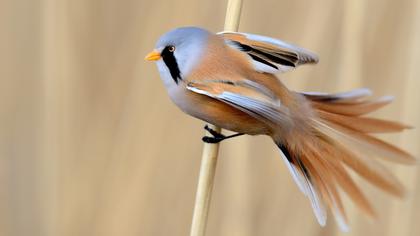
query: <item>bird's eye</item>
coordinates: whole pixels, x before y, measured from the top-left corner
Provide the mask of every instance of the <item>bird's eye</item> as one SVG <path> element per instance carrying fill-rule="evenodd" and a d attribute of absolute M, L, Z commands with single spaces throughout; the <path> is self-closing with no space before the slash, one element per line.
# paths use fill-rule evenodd
<path fill-rule="evenodd" d="M 175 47 L 173 46 L 168 46 L 168 51 L 170 52 L 174 52 L 175 51 Z"/>

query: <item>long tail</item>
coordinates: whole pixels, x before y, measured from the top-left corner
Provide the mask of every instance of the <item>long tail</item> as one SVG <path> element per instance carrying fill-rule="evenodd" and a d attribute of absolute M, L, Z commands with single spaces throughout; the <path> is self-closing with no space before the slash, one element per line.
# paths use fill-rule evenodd
<path fill-rule="evenodd" d="M 394 176 L 376 160 L 370 156 L 381 157 L 390 161 L 406 164 L 413 164 L 417 161 L 413 156 L 397 147 L 370 135 L 372 133 L 399 132 L 410 127 L 401 123 L 379 119 L 365 117 L 363 116 L 384 106 L 393 100 L 389 97 L 384 97 L 374 100 L 365 99 L 372 93 L 366 89 L 361 89 L 338 94 L 302 93 L 311 104 L 315 112 L 315 116 L 312 120 L 312 137 L 301 138 L 299 148 L 289 143 L 277 143 L 283 158 L 299 188 L 310 200 L 315 214 L 320 224 L 325 226 L 326 220 L 326 206 L 331 210 L 338 224 L 343 231 L 348 231 L 347 220 L 339 192 L 339 188 L 343 190 L 361 210 L 370 216 L 375 217 L 375 212 L 368 200 L 350 176 L 348 169 L 352 170 L 377 187 L 393 195 L 400 197 L 404 196 L 404 188 Z"/>

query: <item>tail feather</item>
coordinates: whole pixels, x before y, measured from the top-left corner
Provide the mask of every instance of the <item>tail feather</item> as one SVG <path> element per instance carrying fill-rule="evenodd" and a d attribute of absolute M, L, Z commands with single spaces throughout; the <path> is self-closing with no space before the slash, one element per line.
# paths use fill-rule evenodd
<path fill-rule="evenodd" d="M 310 157 L 309 160 L 321 170 L 322 166 L 325 172 L 330 174 L 330 178 L 332 178 L 336 183 L 355 203 L 358 206 L 367 214 L 374 217 L 375 213 L 368 200 L 354 182 L 342 165 L 339 158 L 337 158 L 334 149 L 336 147 L 331 147 L 321 139 L 316 142 L 306 142 L 305 145 L 307 149 L 302 152 L 305 153 L 309 153 L 304 155 Z"/>
<path fill-rule="evenodd" d="M 338 140 L 347 145 L 357 147 L 370 154 L 379 157 L 383 158 L 386 160 L 403 164 L 415 164 L 416 160 L 411 154 L 395 146 L 370 135 L 352 130 L 341 125 L 338 125 L 325 121 L 313 120 L 318 124 L 316 127 L 317 129 L 328 136 L 333 137 Z"/>
<path fill-rule="evenodd" d="M 346 116 L 332 113 L 320 110 L 316 113 L 318 113 L 319 117 L 332 123 L 343 126 L 362 133 L 379 133 L 396 132 L 400 132 L 411 127 L 407 125 L 397 122 L 366 117 Z"/>
<path fill-rule="evenodd" d="M 339 161 L 341 159 L 335 159 L 332 154 L 324 144 L 320 142 L 316 143 L 312 140 L 304 141 L 305 150 L 295 151 L 283 151 L 283 153 L 289 153 L 295 159 L 288 158 L 284 158 L 288 165 L 292 166 L 299 171 L 291 171 L 293 176 L 293 172 L 299 172 L 300 175 L 305 176 L 305 181 L 304 183 L 306 187 L 305 194 L 309 198 L 316 217 L 322 226 L 325 224 L 326 217 L 324 211 L 321 207 L 325 203 L 331 209 L 338 224 L 343 231 L 348 231 L 347 220 L 342 202 L 339 194 L 337 188 L 341 188 L 363 212 L 373 217 L 375 216 L 375 212 L 367 199 L 348 174 Z M 298 159 L 301 164 L 295 164 Z M 302 185 L 302 181 L 297 185 Z M 286 149 L 283 146 L 282 150 Z"/>
<path fill-rule="evenodd" d="M 386 192 L 399 197 L 404 196 L 404 189 L 401 183 L 384 167 L 370 156 L 383 157 L 387 160 L 405 164 L 413 164 L 417 161 L 411 154 L 391 144 L 370 135 L 370 133 L 399 132 L 410 127 L 401 123 L 361 116 L 378 109 L 391 102 L 389 96 L 370 101 L 365 98 L 370 95 L 370 90 L 362 89 L 349 92 L 337 94 L 303 93 L 314 109 L 314 118 L 311 119 L 312 133 L 304 136 L 293 134 L 276 142 L 282 152 L 283 158 L 288 166 L 300 188 L 310 200 L 316 216 L 321 225 L 325 224 L 326 216 L 324 208 L 324 203 L 331 210 L 338 224 L 343 231 L 348 231 L 347 220 L 339 191 L 340 188 L 364 213 L 375 218 L 376 213 L 366 197 L 351 177 L 349 171 L 353 171 L 375 186 Z"/>
<path fill-rule="evenodd" d="M 319 186 L 320 192 L 323 199 L 331 210 L 338 225 L 342 231 L 347 232 L 349 231 L 348 221 L 347 217 L 345 213 L 344 207 L 340 197 L 338 193 L 336 185 L 331 180 L 333 179 L 330 177 L 322 176 L 321 173 L 329 173 L 327 172 L 322 172 L 318 171 L 308 162 L 308 168 L 311 172 L 313 176 L 313 180 L 315 185 Z"/>
<path fill-rule="evenodd" d="M 326 212 L 325 207 L 322 201 L 316 185 L 313 185 L 310 174 L 304 165 L 302 165 L 301 160 L 295 156 L 291 154 L 287 148 L 281 144 L 277 144 L 280 150 L 280 153 L 288 168 L 291 173 L 293 178 L 301 191 L 308 197 L 311 203 L 313 210 L 318 222 L 321 226 L 325 226 L 326 222 Z"/>
<path fill-rule="evenodd" d="M 315 109 L 326 111 L 332 113 L 350 116 L 358 116 L 366 114 L 374 111 L 379 109 L 384 106 L 392 102 L 393 98 L 388 96 L 386 96 L 370 101 L 362 101 L 350 103 L 343 103 L 345 104 L 340 103 L 317 101 L 313 101 L 312 104 Z"/>
<path fill-rule="evenodd" d="M 334 156 L 340 159 L 344 164 L 350 168 L 359 175 L 368 181 L 372 184 L 378 187 L 384 191 L 398 197 L 404 197 L 404 187 L 396 177 L 379 162 L 371 158 L 364 158 L 335 141 L 329 138 L 328 137 L 325 141 L 329 143 L 331 147 L 335 147 L 334 152 L 335 152 Z"/>

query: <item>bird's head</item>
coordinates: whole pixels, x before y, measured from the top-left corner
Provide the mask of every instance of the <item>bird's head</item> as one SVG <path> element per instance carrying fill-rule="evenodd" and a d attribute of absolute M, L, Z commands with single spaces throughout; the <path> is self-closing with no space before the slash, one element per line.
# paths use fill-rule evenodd
<path fill-rule="evenodd" d="M 156 44 L 155 49 L 145 57 L 145 60 L 152 61 L 156 61 L 160 72 L 163 73 L 169 73 L 173 80 L 177 83 L 190 73 L 194 66 L 201 60 L 203 52 L 205 51 L 208 38 L 210 33 L 203 29 L 195 27 L 183 27 L 181 28 L 177 28 L 162 35 Z"/>

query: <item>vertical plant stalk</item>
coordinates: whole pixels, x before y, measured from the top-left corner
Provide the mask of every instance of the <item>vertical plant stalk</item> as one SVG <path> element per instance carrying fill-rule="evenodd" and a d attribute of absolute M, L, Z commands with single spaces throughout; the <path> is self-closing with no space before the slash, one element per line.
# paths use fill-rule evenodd
<path fill-rule="evenodd" d="M 190 236 L 204 236 L 206 228 L 210 203 L 217 163 L 219 146 L 219 143 L 214 144 L 204 143 L 204 145 L 200 170 L 197 191 L 190 234 Z M 228 2 L 225 20 L 224 31 L 237 31 L 239 24 L 240 15 L 242 6 L 242 0 L 229 0 Z M 221 128 L 209 124 L 209 127 L 217 132 L 221 133 Z M 206 130 L 206 135 L 210 137 L 210 135 Z"/>

